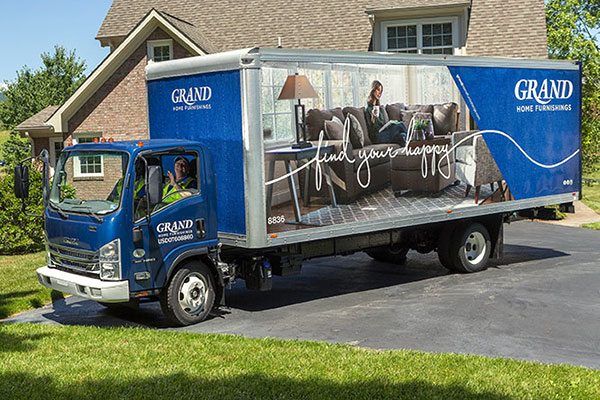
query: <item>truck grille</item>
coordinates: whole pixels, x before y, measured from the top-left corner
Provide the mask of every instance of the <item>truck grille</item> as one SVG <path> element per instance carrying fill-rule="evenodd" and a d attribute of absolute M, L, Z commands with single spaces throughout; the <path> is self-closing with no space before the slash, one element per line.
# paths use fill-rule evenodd
<path fill-rule="evenodd" d="M 49 245 L 49 249 L 51 265 L 52 266 L 64 271 L 77 273 L 94 277 L 98 277 L 100 270 L 98 253 L 72 249 L 61 246 L 53 245 Z"/>

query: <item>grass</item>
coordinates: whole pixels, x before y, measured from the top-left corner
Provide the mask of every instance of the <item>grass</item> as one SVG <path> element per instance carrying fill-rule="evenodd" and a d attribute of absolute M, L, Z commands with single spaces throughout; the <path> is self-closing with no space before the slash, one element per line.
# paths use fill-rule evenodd
<path fill-rule="evenodd" d="M 330 344 L 269 339 L 251 339 L 235 336 L 145 330 L 137 328 L 60 327 L 43 325 L 3 324 L 0 328 L 0 398 L 25 399 L 67 398 L 130 399 L 160 398 L 229 399 L 380 399 L 384 398 L 443 399 L 600 399 L 600 371 L 564 365 L 550 365 L 476 356 L 433 354 L 411 351 L 375 351 Z"/>
<path fill-rule="evenodd" d="M 595 183 L 590 185 L 583 183 L 582 186 L 582 202 L 595 211 L 595 212 L 600 214 L 600 184 Z M 583 175 L 583 178 L 594 179 L 600 179 L 600 163 L 597 163 L 596 167 L 594 172 Z M 598 229 L 599 228 L 594 228 L 595 224 L 585 224 L 582 226 L 594 229 Z"/>
<path fill-rule="evenodd" d="M 10 137 L 10 131 L 6 130 L 7 131 L 0 131 L 0 146 L 6 142 Z"/>
<path fill-rule="evenodd" d="M 582 224 L 581 227 L 590 229 L 599 230 L 600 230 L 600 222 L 596 222 L 592 223 Z"/>
<path fill-rule="evenodd" d="M 597 213 L 600 213 L 600 184 L 596 183 L 591 185 L 584 184 L 582 186 L 582 202 L 592 209 Z"/>
<path fill-rule="evenodd" d="M 62 294 L 44 287 L 38 281 L 36 275 L 35 270 L 45 264 L 45 252 L 39 252 L 31 254 L 12 256 L 0 256 L 0 319 L 19 312 L 37 308 L 49 303 L 53 300 L 58 298 L 62 298 Z"/>

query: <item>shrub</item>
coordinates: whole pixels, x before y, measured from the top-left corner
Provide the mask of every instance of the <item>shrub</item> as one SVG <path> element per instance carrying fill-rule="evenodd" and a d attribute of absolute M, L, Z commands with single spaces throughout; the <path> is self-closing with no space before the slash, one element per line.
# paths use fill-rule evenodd
<path fill-rule="evenodd" d="M 2 146 L 0 150 L 0 156 L 6 163 L 7 167 L 12 167 L 18 164 L 22 160 L 30 156 L 31 152 L 31 146 L 28 140 L 22 138 L 15 132 L 11 132 L 9 138 Z"/>
<path fill-rule="evenodd" d="M 42 218 L 27 217 L 22 211 L 22 204 L 21 199 L 16 198 L 13 191 L 14 185 L 14 177 L 11 170 L 4 177 L 0 178 L 0 236 L 2 239 L 0 242 L 0 254 L 17 254 L 40 250 L 44 248 L 44 241 L 43 222 Z M 42 189 L 42 174 L 30 168 L 30 182 L 29 197 L 26 201 L 28 213 L 42 215 L 43 210 Z"/>

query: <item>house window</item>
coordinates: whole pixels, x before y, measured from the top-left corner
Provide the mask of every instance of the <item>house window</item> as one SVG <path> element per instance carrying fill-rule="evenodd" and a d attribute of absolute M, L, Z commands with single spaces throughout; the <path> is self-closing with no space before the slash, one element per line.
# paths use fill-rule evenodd
<path fill-rule="evenodd" d="M 50 146 L 50 171 L 51 177 L 54 173 L 54 170 L 56 166 L 57 161 L 63 149 L 64 145 L 62 137 L 58 138 L 49 138 Z"/>
<path fill-rule="evenodd" d="M 421 20 L 401 23 L 391 22 L 382 24 L 382 42 L 385 50 L 394 52 L 426 54 L 453 54 L 454 50 L 457 46 L 456 31 L 457 21 L 455 17 L 451 19 L 439 19 Z"/>
<path fill-rule="evenodd" d="M 153 62 L 157 62 L 169 60 L 173 59 L 173 49 L 172 39 L 166 40 L 147 41 L 148 49 L 148 59 Z"/>
<path fill-rule="evenodd" d="M 82 156 L 74 157 L 74 177 L 103 177 L 103 160 L 101 155 L 91 155 L 89 156 Z M 101 134 L 85 134 L 75 136 L 76 143 L 89 143 L 93 142 L 95 138 L 100 138 Z"/>

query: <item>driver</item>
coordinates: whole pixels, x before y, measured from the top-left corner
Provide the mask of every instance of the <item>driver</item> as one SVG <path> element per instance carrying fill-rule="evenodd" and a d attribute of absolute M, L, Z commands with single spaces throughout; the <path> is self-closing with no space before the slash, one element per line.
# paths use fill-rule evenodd
<path fill-rule="evenodd" d="M 138 200 L 145 195 L 145 183 L 144 164 L 141 159 L 137 159 L 135 163 L 135 171 L 134 194 L 134 200 Z M 123 186 L 123 176 L 117 182 L 115 186 L 109 196 L 107 200 L 117 203 L 120 201 L 121 194 Z"/>
<path fill-rule="evenodd" d="M 184 197 L 191 195 L 191 193 L 183 190 L 188 189 L 197 189 L 197 180 L 190 176 L 190 162 L 184 157 L 179 156 L 175 160 L 175 166 L 174 164 L 175 175 L 170 170 L 168 173 L 169 182 L 163 187 L 163 202 L 169 203 Z M 173 194 L 178 191 L 180 193 Z"/>

